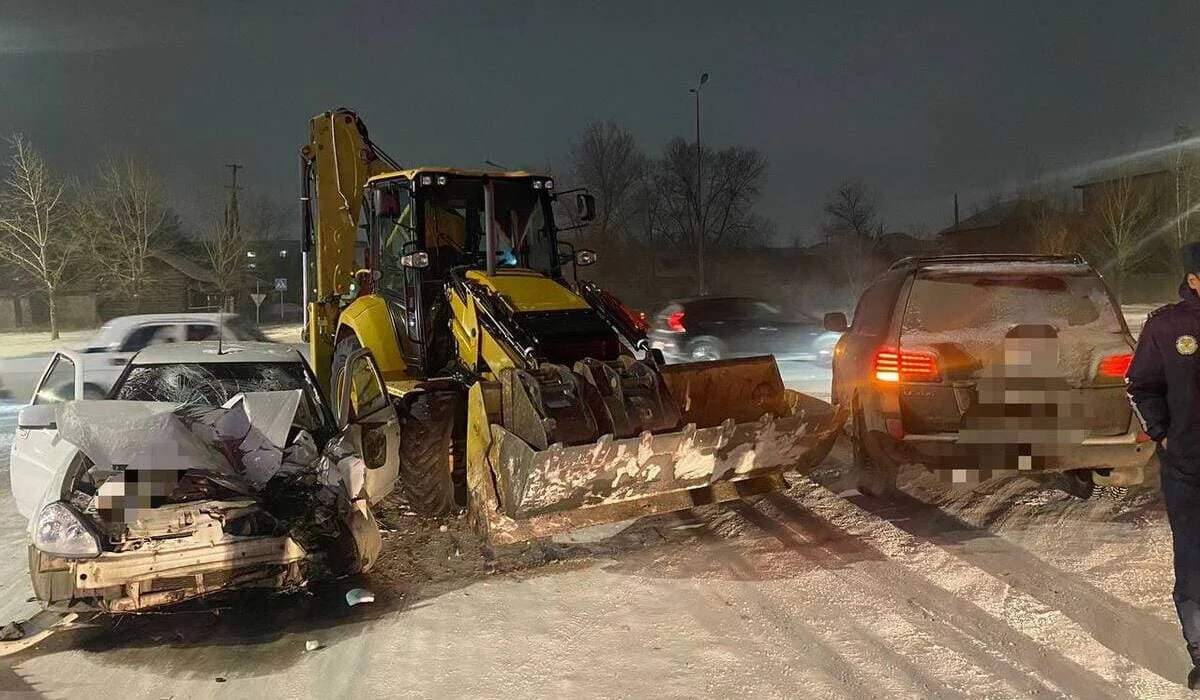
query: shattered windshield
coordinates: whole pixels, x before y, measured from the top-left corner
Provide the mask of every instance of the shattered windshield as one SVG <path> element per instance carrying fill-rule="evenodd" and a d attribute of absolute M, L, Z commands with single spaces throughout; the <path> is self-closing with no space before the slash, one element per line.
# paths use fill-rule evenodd
<path fill-rule="evenodd" d="M 296 424 L 323 439 L 337 431 L 332 417 L 301 362 L 283 363 L 177 363 L 134 366 L 114 390 L 112 398 L 120 400 L 165 402 L 205 406 L 221 406 L 237 394 L 301 390 L 304 397 L 296 413 Z"/>

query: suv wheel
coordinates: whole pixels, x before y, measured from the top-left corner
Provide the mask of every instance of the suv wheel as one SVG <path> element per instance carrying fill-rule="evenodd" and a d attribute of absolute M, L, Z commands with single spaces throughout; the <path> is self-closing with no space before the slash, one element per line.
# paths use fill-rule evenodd
<path fill-rule="evenodd" d="M 725 355 L 717 342 L 703 339 L 694 342 L 690 347 L 690 360 L 695 362 L 706 361 L 713 361 L 722 359 Z"/>
<path fill-rule="evenodd" d="M 898 466 L 887 458 L 874 454 L 870 444 L 872 441 L 865 428 L 865 423 L 860 409 L 855 408 L 853 420 L 853 432 L 851 438 L 854 465 L 857 475 L 858 490 L 862 493 L 877 497 L 886 497 L 897 490 Z"/>
<path fill-rule="evenodd" d="M 1092 479 L 1091 470 L 1073 470 L 1060 473 L 1053 477 L 1054 486 L 1071 496 L 1083 500 L 1087 500 L 1102 493 L 1102 489 L 1095 486 Z"/>

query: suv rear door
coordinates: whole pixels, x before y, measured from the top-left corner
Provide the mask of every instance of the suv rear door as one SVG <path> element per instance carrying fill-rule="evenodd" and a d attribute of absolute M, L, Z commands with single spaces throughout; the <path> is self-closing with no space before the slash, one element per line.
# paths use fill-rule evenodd
<path fill-rule="evenodd" d="M 968 426 L 975 437 L 981 412 L 994 410 L 993 422 L 1007 433 L 1022 425 L 1023 438 L 987 430 L 986 442 L 1052 442 L 1056 431 L 1071 431 L 1070 443 L 1091 436 L 1125 435 L 1131 424 L 1131 409 L 1124 392 L 1123 377 L 1132 353 L 1132 340 L 1112 296 L 1100 278 L 1086 266 L 1009 265 L 936 267 L 917 271 L 905 303 L 899 338 L 899 376 L 901 420 L 906 434 L 955 433 Z"/>

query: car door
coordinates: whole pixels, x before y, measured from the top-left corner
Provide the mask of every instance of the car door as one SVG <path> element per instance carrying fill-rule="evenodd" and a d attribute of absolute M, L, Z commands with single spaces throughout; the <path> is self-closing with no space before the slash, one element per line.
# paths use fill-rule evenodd
<path fill-rule="evenodd" d="M 761 301 L 747 301 L 745 314 L 748 320 L 749 332 L 754 337 L 757 353 L 770 354 L 782 359 L 801 353 L 803 349 L 794 336 L 794 324 L 776 307 Z"/>
<path fill-rule="evenodd" d="M 398 418 L 377 365 L 368 349 L 359 349 L 349 355 L 335 398 L 339 423 L 349 430 L 357 452 L 366 463 L 365 488 L 369 504 L 377 503 L 391 493 L 398 478 L 400 429 Z"/>
<path fill-rule="evenodd" d="M 58 437 L 56 421 L 56 404 L 83 396 L 83 379 L 81 358 L 74 353 L 61 351 L 55 353 L 35 389 L 31 405 L 21 410 L 10 454 L 10 486 L 19 512 L 27 518 L 32 518 L 51 478 L 74 457 L 77 448 Z"/>
<path fill-rule="evenodd" d="M 740 356 L 765 354 L 761 347 L 763 341 L 757 331 L 757 325 L 750 306 L 741 299 L 727 298 L 718 298 L 705 301 L 704 305 L 692 304 L 699 310 L 692 322 L 699 321 L 696 333 L 718 338 L 725 346 L 732 356 Z"/>

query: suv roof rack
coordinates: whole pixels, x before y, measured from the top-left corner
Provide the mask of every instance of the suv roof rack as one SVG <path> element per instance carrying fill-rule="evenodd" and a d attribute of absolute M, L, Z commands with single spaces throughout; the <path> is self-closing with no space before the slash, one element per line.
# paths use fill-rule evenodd
<path fill-rule="evenodd" d="M 1086 265 L 1086 261 L 1081 254 L 1052 255 L 1032 254 L 954 254 L 927 256 L 911 256 L 900 259 L 891 265 L 889 270 L 894 270 L 936 264 L 978 264 L 1012 262 L 1059 264 Z"/>

